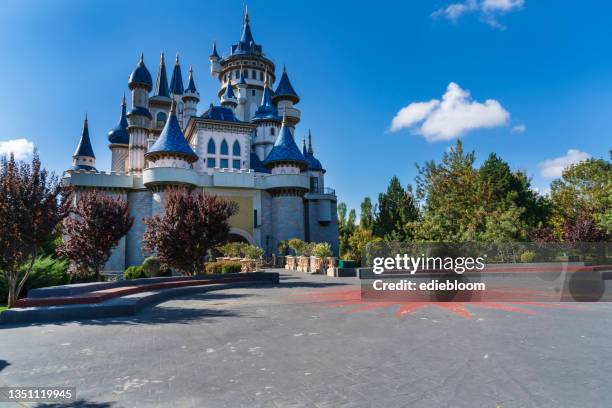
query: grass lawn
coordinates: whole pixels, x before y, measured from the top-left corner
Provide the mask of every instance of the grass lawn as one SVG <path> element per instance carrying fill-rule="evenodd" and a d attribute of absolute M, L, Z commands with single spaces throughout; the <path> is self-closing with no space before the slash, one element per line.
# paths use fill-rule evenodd
<path fill-rule="evenodd" d="M 6 305 L 0 305 L 0 313 L 1 313 L 8 308 Z"/>

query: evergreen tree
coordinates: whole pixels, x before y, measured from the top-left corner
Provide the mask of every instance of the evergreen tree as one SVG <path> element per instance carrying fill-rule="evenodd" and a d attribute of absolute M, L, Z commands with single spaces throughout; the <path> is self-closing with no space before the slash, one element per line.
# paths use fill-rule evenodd
<path fill-rule="evenodd" d="M 378 199 L 377 213 L 373 222 L 373 231 L 375 235 L 390 241 L 405 241 L 412 238 L 412 233 L 407 226 L 418 219 L 419 213 L 416 203 L 410 189 L 404 190 L 402 187 L 398 178 L 395 175 L 390 181 L 386 193 L 380 193 Z"/>
<path fill-rule="evenodd" d="M 361 204 L 360 213 L 360 227 L 363 229 L 371 229 L 373 222 L 373 210 L 372 203 L 370 197 L 365 197 Z"/>

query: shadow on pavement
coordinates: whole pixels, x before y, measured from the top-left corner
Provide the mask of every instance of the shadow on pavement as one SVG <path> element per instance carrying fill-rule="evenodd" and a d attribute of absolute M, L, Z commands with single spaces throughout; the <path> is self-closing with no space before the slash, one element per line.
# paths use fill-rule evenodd
<path fill-rule="evenodd" d="M 114 406 L 114 403 L 106 402 L 94 402 L 81 399 L 73 402 L 56 403 L 39 404 L 34 407 L 38 408 L 110 408 Z"/>
<path fill-rule="evenodd" d="M 226 311 L 217 309 L 177 307 L 160 307 L 159 304 L 175 300 L 194 300 L 211 301 L 244 297 L 251 295 L 241 294 L 200 293 L 200 294 L 186 295 L 163 301 L 157 304 L 148 305 L 138 313 L 132 316 L 118 317 L 108 317 L 97 319 L 69 320 L 54 322 L 40 322 L 9 325 L 1 325 L 0 330 L 3 330 L 22 327 L 29 327 L 47 325 L 55 325 L 62 326 L 72 324 L 76 324 L 80 326 L 134 325 L 184 324 L 189 324 L 195 321 L 199 323 L 213 323 L 218 320 L 215 318 L 228 317 L 238 317 L 241 315 L 233 311 Z"/>

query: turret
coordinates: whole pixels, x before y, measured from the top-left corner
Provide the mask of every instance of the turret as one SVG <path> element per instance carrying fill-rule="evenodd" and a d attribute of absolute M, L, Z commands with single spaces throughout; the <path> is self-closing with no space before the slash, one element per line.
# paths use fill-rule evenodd
<path fill-rule="evenodd" d="M 306 159 L 296 144 L 285 114 L 284 113 L 280 133 L 273 147 L 263 163 L 265 167 L 271 170 L 272 174 L 298 174 L 302 171 L 307 169 L 308 165 Z"/>
<path fill-rule="evenodd" d="M 324 189 L 324 174 L 326 171 L 322 166 L 320 161 L 315 158 L 312 143 L 312 138 L 310 129 L 309 128 L 308 139 L 308 149 L 306 146 L 306 141 L 304 140 L 303 150 L 303 154 L 306 160 L 308 167 L 307 166 L 308 173 L 310 177 L 310 192 L 321 193 Z"/>
<path fill-rule="evenodd" d="M 234 110 L 238 104 L 238 101 L 234 93 L 231 83 L 227 83 L 226 89 L 221 99 L 221 105 L 224 107 L 230 108 Z"/>
<path fill-rule="evenodd" d="M 191 164 L 197 161 L 198 157 L 187 142 L 179 124 L 176 112 L 176 104 L 173 100 L 168 119 L 158 139 L 151 147 L 144 157 L 150 162 L 150 168 L 163 167 L 191 168 Z"/>
<path fill-rule="evenodd" d="M 243 105 L 246 103 L 248 94 L 247 83 L 244 76 L 244 69 L 242 65 L 241 66 L 240 72 L 240 76 L 239 80 L 236 85 L 239 91 L 238 99 L 238 103 L 242 104 Z"/>
<path fill-rule="evenodd" d="M 286 108 L 288 120 L 292 127 L 295 127 L 300 120 L 301 112 L 293 106 L 299 103 L 299 98 L 290 81 L 285 66 L 284 66 L 282 75 L 274 94 L 273 100 L 277 105 L 279 111 L 284 111 Z"/>
<path fill-rule="evenodd" d="M 80 170 L 97 171 L 95 167 L 95 157 L 89 135 L 87 114 L 84 120 L 82 134 L 78 145 L 73 157 L 73 165 L 72 170 Z"/>
<path fill-rule="evenodd" d="M 177 53 L 170 83 L 170 92 L 172 97 L 175 101 L 177 105 L 176 105 L 178 121 L 182 129 L 184 125 L 183 120 L 184 110 L 184 106 L 182 98 L 184 92 L 184 88 L 179 60 L 179 55 Z"/>
<path fill-rule="evenodd" d="M 272 100 L 271 91 L 268 85 L 268 77 L 266 73 L 261 103 L 255 114 L 251 120 L 251 122 L 256 124 L 256 134 L 253 140 L 253 146 L 258 157 L 263 161 L 271 151 L 279 133 L 282 120 L 278 115 L 278 111 Z"/>
<path fill-rule="evenodd" d="M 129 139 L 128 124 L 126 112 L 126 99 L 124 94 L 122 100 L 121 109 L 121 113 L 118 124 L 108 133 L 109 147 L 111 151 L 111 171 L 120 172 L 125 172 L 128 168 L 128 153 Z"/>
<path fill-rule="evenodd" d="M 197 114 L 197 105 L 200 99 L 199 97 L 199 93 L 196 88 L 193 76 L 193 71 L 190 66 L 189 72 L 188 85 L 183 96 L 184 108 L 184 127 L 186 127 L 191 117 L 195 117 Z"/>
<path fill-rule="evenodd" d="M 154 121 L 149 138 L 149 144 L 152 144 L 156 139 L 166 122 L 171 103 L 171 99 L 168 84 L 164 55 L 162 50 L 160 57 L 160 61 L 155 88 L 153 94 L 149 102 L 149 107 Z"/>
<path fill-rule="evenodd" d="M 221 58 L 220 57 L 217 51 L 216 42 L 217 41 L 213 42 L 213 49 L 211 54 L 209 57 L 211 73 L 213 75 L 218 76 L 222 70 L 221 65 L 219 62 Z"/>
<path fill-rule="evenodd" d="M 152 81 L 151 76 L 144 63 L 144 57 L 142 54 L 139 62 L 129 78 L 128 86 L 132 92 L 132 107 L 130 111 L 127 115 L 128 121 L 128 129 L 130 137 L 129 144 L 128 172 L 140 173 L 145 167 L 144 154 L 147 147 L 147 140 L 152 116 L 148 108 L 149 104 L 149 93 L 152 88 Z"/>

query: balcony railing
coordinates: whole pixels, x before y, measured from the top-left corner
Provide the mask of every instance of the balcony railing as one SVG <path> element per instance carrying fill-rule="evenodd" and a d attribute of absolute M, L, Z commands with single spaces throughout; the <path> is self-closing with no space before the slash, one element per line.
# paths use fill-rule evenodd
<path fill-rule="evenodd" d="M 317 187 L 315 188 L 311 188 L 309 192 L 315 194 L 319 194 L 334 195 L 335 197 L 335 190 L 331 188 L 327 187 L 321 188 Z"/>

